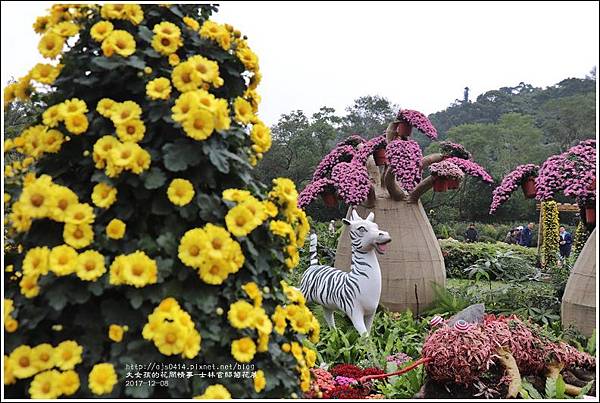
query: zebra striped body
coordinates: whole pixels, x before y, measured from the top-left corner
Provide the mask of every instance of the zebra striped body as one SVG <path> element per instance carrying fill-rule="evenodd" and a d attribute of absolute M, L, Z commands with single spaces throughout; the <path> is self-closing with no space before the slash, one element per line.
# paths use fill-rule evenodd
<path fill-rule="evenodd" d="M 385 232 L 379 230 L 373 219 L 372 214 L 365 220 L 361 219 L 353 210 L 352 215 L 353 221 L 345 220 L 344 223 L 351 226 L 350 233 L 352 244 L 352 264 L 349 273 L 333 267 L 318 264 L 317 253 L 317 236 L 313 233 L 310 239 L 310 266 L 303 275 L 300 288 L 307 301 L 318 303 L 324 307 L 325 318 L 330 327 L 335 327 L 332 311 L 339 310 L 345 313 L 352 321 L 358 332 L 362 334 L 369 332 L 379 301 L 381 292 L 381 275 L 379 265 L 375 254 L 375 250 L 390 241 L 389 235 Z"/>

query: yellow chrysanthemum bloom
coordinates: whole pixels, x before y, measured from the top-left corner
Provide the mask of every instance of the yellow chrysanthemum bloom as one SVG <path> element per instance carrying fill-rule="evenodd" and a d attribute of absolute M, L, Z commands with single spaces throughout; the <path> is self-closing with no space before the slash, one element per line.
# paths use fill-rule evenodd
<path fill-rule="evenodd" d="M 258 58 L 255 53 L 248 48 L 238 48 L 236 55 L 248 70 L 253 71 L 258 70 Z"/>
<path fill-rule="evenodd" d="M 140 119 L 142 114 L 142 108 L 135 102 L 130 100 L 118 103 L 111 108 L 112 112 L 110 117 L 114 124 L 118 125 L 122 124 L 131 119 Z"/>
<path fill-rule="evenodd" d="M 139 25 L 144 18 L 144 15 L 143 10 L 140 5 L 136 4 L 128 4 L 130 5 L 125 5 L 125 10 L 124 14 L 126 19 L 128 19 L 131 23 L 135 25 Z"/>
<path fill-rule="evenodd" d="M 255 310 L 254 320 L 253 323 L 253 327 L 257 329 L 260 333 L 269 334 L 271 333 L 273 328 L 272 323 L 263 308 L 257 307 Z"/>
<path fill-rule="evenodd" d="M 114 285 L 119 285 L 123 284 L 123 279 L 122 275 L 124 266 L 127 259 L 127 255 L 121 255 L 116 257 L 110 267 L 109 284 Z"/>
<path fill-rule="evenodd" d="M 171 109 L 172 115 L 173 120 L 180 123 L 188 119 L 188 116 L 191 111 L 196 109 L 198 105 L 197 95 L 195 91 L 192 91 L 183 93 L 176 99 L 175 104 Z"/>
<path fill-rule="evenodd" d="M 51 32 L 47 32 L 41 39 L 38 45 L 38 49 L 42 56 L 52 59 L 56 57 L 60 54 L 65 43 L 65 39 L 61 36 L 55 33 Z"/>
<path fill-rule="evenodd" d="M 94 364 L 94 366 L 89 374 L 88 383 L 89 381 L 89 389 L 96 395 L 106 394 L 112 392 L 114 386 L 118 380 L 116 372 L 112 364 L 108 363 Z"/>
<path fill-rule="evenodd" d="M 266 333 L 261 333 L 263 332 L 258 331 L 257 350 L 257 352 L 266 352 L 268 351 L 270 334 Z"/>
<path fill-rule="evenodd" d="M 143 139 L 146 129 L 143 121 L 138 119 L 130 119 L 123 123 L 116 126 L 116 132 L 119 138 L 123 142 L 133 142 L 137 143 Z"/>
<path fill-rule="evenodd" d="M 47 216 L 53 204 L 53 195 L 50 189 L 51 181 L 49 177 L 44 176 L 37 179 L 24 187 L 23 191 L 20 196 L 19 200 L 23 213 L 32 218 L 42 218 Z"/>
<path fill-rule="evenodd" d="M 269 197 L 275 199 L 279 204 L 292 203 L 296 203 L 298 195 L 295 185 L 290 179 L 286 178 L 277 178 L 273 179 L 274 189 L 269 193 Z"/>
<path fill-rule="evenodd" d="M 34 31 L 39 34 L 44 33 L 49 27 L 51 23 L 50 17 L 48 16 L 39 16 L 41 17 L 37 17 L 35 23 L 34 21 L 33 27 Z"/>
<path fill-rule="evenodd" d="M 304 334 L 308 333 L 311 327 L 312 321 L 312 316 L 306 308 L 305 310 L 299 310 L 294 316 L 290 318 L 290 323 L 294 331 L 298 333 Z"/>
<path fill-rule="evenodd" d="M 144 252 L 137 251 L 127 256 L 127 259 L 123 261 L 122 278 L 124 283 L 131 285 L 137 288 L 143 287 L 150 284 L 155 284 L 157 280 L 157 266 L 155 261 L 147 256 Z"/>
<path fill-rule="evenodd" d="M 276 235 L 284 238 L 289 236 L 293 233 L 293 229 L 291 225 L 284 221 L 278 220 L 274 220 L 269 223 L 269 228 L 272 233 Z"/>
<path fill-rule="evenodd" d="M 77 98 L 72 98 L 74 99 L 67 100 L 60 104 L 60 114 L 64 117 L 75 115 L 82 115 L 88 112 L 88 109 L 86 104 L 84 101 Z"/>
<path fill-rule="evenodd" d="M 133 164 L 130 168 L 132 172 L 138 175 L 149 168 L 151 161 L 151 156 L 149 152 L 140 147 L 138 147 L 135 153 Z"/>
<path fill-rule="evenodd" d="M 115 166 L 123 168 L 127 168 L 133 166 L 135 159 L 137 151 L 140 147 L 136 143 L 130 142 L 120 143 L 118 144 L 110 150 L 110 160 Z"/>
<path fill-rule="evenodd" d="M 240 97 L 237 97 L 234 102 L 235 120 L 240 123 L 244 124 L 248 124 L 253 120 L 254 116 L 251 105 L 247 101 Z"/>
<path fill-rule="evenodd" d="M 173 38 L 181 37 L 181 31 L 178 26 L 170 22 L 164 21 L 158 24 L 153 27 L 153 31 L 155 34 Z"/>
<path fill-rule="evenodd" d="M 201 335 L 196 331 L 188 332 L 188 335 L 186 339 L 182 355 L 185 358 L 191 359 L 195 358 L 198 354 L 201 348 Z"/>
<path fill-rule="evenodd" d="M 186 335 L 186 329 L 179 324 L 168 322 L 163 322 L 157 328 L 153 339 L 156 346 L 163 355 L 172 355 L 181 353 L 185 347 Z"/>
<path fill-rule="evenodd" d="M 97 104 L 96 110 L 103 116 L 109 118 L 111 117 L 113 110 L 113 109 L 118 103 L 115 101 L 111 99 L 107 98 L 102 98 Z"/>
<path fill-rule="evenodd" d="M 95 41 L 100 42 L 107 38 L 109 34 L 113 31 L 114 27 L 110 21 L 106 21 L 102 20 L 104 21 L 100 21 L 93 25 L 90 31 L 91 36 Z"/>
<path fill-rule="evenodd" d="M 173 54 L 169 54 L 168 59 L 169 64 L 172 66 L 176 66 L 180 63 L 180 59 L 179 56 L 175 53 L 171 53 Z"/>
<path fill-rule="evenodd" d="M 171 85 L 169 79 L 164 77 L 160 77 L 153 80 L 149 82 L 146 86 L 146 93 L 149 98 L 154 100 L 161 99 L 165 100 L 169 98 L 171 91 Z"/>
<path fill-rule="evenodd" d="M 227 228 L 234 236 L 241 237 L 248 235 L 253 230 L 257 227 L 257 222 L 255 216 L 247 206 L 243 204 L 240 204 L 230 209 L 225 217 Z"/>
<path fill-rule="evenodd" d="M 43 151 L 49 153 L 57 153 L 61 148 L 64 141 L 64 135 L 60 131 L 52 129 L 44 132 L 42 134 L 41 142 L 43 147 Z"/>
<path fill-rule="evenodd" d="M 10 385 L 16 383 L 16 379 L 13 372 L 14 365 L 15 365 L 13 361 L 8 356 L 4 355 L 3 365 L 4 369 L 4 385 Z"/>
<path fill-rule="evenodd" d="M 253 340 L 249 337 L 245 337 L 233 341 L 231 345 L 231 353 L 234 358 L 239 362 L 244 363 L 249 362 L 253 359 L 256 352 L 256 346 Z"/>
<path fill-rule="evenodd" d="M 248 282 L 241 287 L 245 291 L 249 298 L 250 298 L 254 301 L 254 305 L 259 307 L 262 303 L 262 293 L 255 282 Z"/>
<path fill-rule="evenodd" d="M 61 67 L 55 67 L 49 64 L 38 63 L 30 72 L 32 79 L 41 83 L 46 84 L 52 84 L 57 78 L 61 71 Z"/>
<path fill-rule="evenodd" d="M 306 347 L 303 347 L 303 351 L 305 355 L 305 360 L 308 367 L 311 368 L 315 366 L 317 357 L 316 352 L 316 351 Z"/>
<path fill-rule="evenodd" d="M 19 202 L 15 202 L 12 206 L 12 210 L 8 217 L 11 227 L 15 229 L 18 232 L 25 232 L 29 230 L 31 226 L 32 222 L 31 218 L 23 207 L 23 204 Z"/>
<path fill-rule="evenodd" d="M 279 306 L 276 306 L 275 311 L 272 315 L 271 318 L 273 322 L 274 326 L 274 330 L 279 334 L 281 335 L 285 332 L 286 324 L 286 315 L 287 317 L 286 311 L 283 307 Z"/>
<path fill-rule="evenodd" d="M 76 274 L 81 280 L 88 281 L 94 281 L 101 277 L 106 271 L 104 256 L 95 250 L 87 250 L 80 254 L 77 259 L 76 268 Z"/>
<path fill-rule="evenodd" d="M 21 294 L 28 298 L 33 298 L 39 295 L 40 289 L 38 285 L 38 281 L 39 275 L 24 275 L 19 283 L 20 289 Z"/>
<path fill-rule="evenodd" d="M 228 317 L 229 321 L 233 327 L 240 329 L 251 327 L 253 326 L 255 310 L 254 306 L 246 301 L 240 300 L 230 305 L 230 308 L 228 312 Z"/>
<path fill-rule="evenodd" d="M 167 194 L 170 201 L 174 204 L 178 206 L 184 206 L 190 203 L 193 198 L 195 193 L 194 188 L 191 182 L 185 179 L 176 178 L 172 180 L 167 190 Z"/>
<path fill-rule="evenodd" d="M 18 379 L 23 379 L 28 378 L 32 376 L 39 371 L 37 369 L 34 365 L 33 352 L 30 346 L 26 345 L 21 345 L 13 350 L 10 355 L 10 359 L 14 365 L 12 369 L 13 376 Z"/>
<path fill-rule="evenodd" d="M 105 135 L 96 141 L 93 148 L 93 159 L 96 164 L 95 166 L 99 169 L 104 168 L 106 160 L 110 158 L 110 153 L 112 149 L 117 147 L 121 143 L 113 136 L 109 135 Z"/>
<path fill-rule="evenodd" d="M 186 61 L 177 65 L 172 71 L 171 80 L 176 89 L 181 92 L 186 92 L 195 90 L 203 83 L 196 70 L 192 64 Z"/>
<path fill-rule="evenodd" d="M 239 269 L 242 265 L 244 260 L 240 245 L 232 239 L 230 233 L 223 228 L 209 223 L 204 228 L 206 234 L 208 247 L 206 253 L 208 257 L 215 259 L 221 259 L 233 261 Z"/>
<path fill-rule="evenodd" d="M 202 37 L 214 40 L 225 50 L 229 50 L 231 43 L 231 39 L 229 31 L 223 26 L 212 21 L 207 20 L 203 24 L 199 32 Z"/>
<path fill-rule="evenodd" d="M 251 195 L 250 191 L 230 188 L 223 191 L 222 196 L 223 200 L 230 201 L 238 202 L 243 202 L 248 199 Z"/>
<path fill-rule="evenodd" d="M 47 343 L 43 343 L 38 345 L 32 349 L 32 356 L 33 364 L 36 368 L 38 372 L 44 371 L 50 369 L 54 367 L 54 349 L 51 345 Z"/>
<path fill-rule="evenodd" d="M 126 15 L 126 5 L 122 4 L 106 4 L 102 6 L 100 13 L 101 17 L 107 19 L 124 19 Z"/>
<path fill-rule="evenodd" d="M 123 57 L 127 57 L 133 54 L 136 49 L 136 43 L 134 37 L 129 32 L 122 30 L 113 30 L 103 41 L 101 46 L 105 57 L 111 57 L 115 53 Z"/>
<path fill-rule="evenodd" d="M 65 223 L 63 231 L 63 239 L 65 243 L 72 247 L 76 249 L 80 249 L 84 248 L 88 246 L 93 242 L 94 236 L 94 232 L 91 225 L 87 224 L 75 224 Z"/>
<path fill-rule="evenodd" d="M 189 58 L 187 62 L 193 67 L 196 73 L 198 78 L 204 83 L 212 84 L 216 87 L 220 86 L 220 80 L 218 64 L 215 62 L 204 57 L 200 55 L 196 55 Z"/>
<path fill-rule="evenodd" d="M 79 203 L 77 195 L 71 190 L 64 186 L 59 186 L 57 185 L 53 187 L 53 201 L 50 213 L 50 217 L 55 221 L 64 222 L 66 214 L 68 208 Z"/>
<path fill-rule="evenodd" d="M 46 246 L 42 247 L 36 247 L 29 250 L 26 255 L 23 261 L 22 266 L 23 274 L 28 275 L 44 275 L 48 273 L 48 265 L 50 250 Z"/>
<path fill-rule="evenodd" d="M 258 123 L 253 125 L 250 136 L 253 143 L 252 149 L 256 152 L 261 153 L 265 153 L 270 149 L 272 141 L 271 136 L 271 132 L 268 127 L 261 123 Z"/>
<path fill-rule="evenodd" d="M 178 249 L 178 257 L 185 265 L 199 269 L 205 258 L 201 252 L 207 248 L 207 238 L 205 232 L 199 228 L 194 228 L 186 232 L 181 239 Z"/>
<path fill-rule="evenodd" d="M 66 116 L 64 120 L 66 129 L 71 133 L 77 135 L 84 133 L 88 129 L 89 125 L 88 119 L 87 119 L 86 115 L 82 114 L 78 114 L 74 115 L 70 115 Z"/>
<path fill-rule="evenodd" d="M 74 273 L 76 268 L 78 254 L 75 249 L 67 245 L 60 245 L 51 249 L 49 257 L 49 269 L 58 276 L 68 275 Z"/>
<path fill-rule="evenodd" d="M 77 224 L 93 224 L 95 217 L 93 207 L 86 203 L 78 203 L 69 205 L 65 211 L 65 215 L 64 220 L 66 223 Z"/>
<path fill-rule="evenodd" d="M 63 394 L 67 396 L 73 395 L 80 387 L 80 381 L 78 373 L 72 370 L 67 370 L 69 371 L 62 372 L 58 381 L 58 383 Z"/>
<path fill-rule="evenodd" d="M 18 321 L 14 319 L 11 317 L 10 317 L 5 320 L 4 325 L 5 329 L 7 333 L 13 333 L 17 330 L 19 325 Z"/>
<path fill-rule="evenodd" d="M 184 41 L 179 37 L 167 36 L 160 34 L 154 34 L 152 40 L 151 45 L 155 51 L 163 55 L 170 55 L 176 52 L 178 48 L 182 46 Z"/>
<path fill-rule="evenodd" d="M 60 105 L 62 104 L 58 104 L 50 107 L 42 114 L 43 124 L 49 127 L 56 127 L 60 121 L 64 119 L 60 110 Z"/>
<path fill-rule="evenodd" d="M 123 338 L 124 330 L 122 326 L 114 324 L 110 324 L 108 334 L 109 339 L 115 342 L 121 342 Z"/>
<path fill-rule="evenodd" d="M 72 340 L 67 340 L 60 343 L 55 349 L 54 360 L 57 367 L 64 371 L 74 369 L 76 365 L 82 362 L 82 354 L 83 348 L 79 344 Z"/>
<path fill-rule="evenodd" d="M 229 392 L 223 385 L 219 384 L 215 384 L 207 387 L 205 391 L 202 395 L 195 396 L 194 399 L 198 399 L 215 400 L 219 399 L 228 400 L 232 398 Z"/>
<path fill-rule="evenodd" d="M 70 37 L 76 35 L 79 31 L 79 26 L 72 22 L 68 21 L 64 21 L 52 26 L 51 31 L 65 38 Z"/>
<path fill-rule="evenodd" d="M 199 22 L 194 19 L 190 17 L 186 16 L 184 17 L 183 18 L 183 22 L 194 31 L 198 31 L 200 27 Z"/>
<path fill-rule="evenodd" d="M 197 140 L 204 140 L 212 135 L 214 128 L 214 122 L 212 114 L 208 111 L 199 109 L 191 112 L 183 124 L 183 128 L 187 136 Z"/>
<path fill-rule="evenodd" d="M 11 314 L 14 309 L 14 302 L 12 299 L 4 298 L 4 305 L 3 303 L 4 309 L 4 319 L 5 321 L 9 318 Z"/>
<path fill-rule="evenodd" d="M 108 208 L 116 201 L 117 197 L 117 189 L 105 183 L 101 182 L 94 186 L 93 191 L 91 197 L 92 201 L 97 207 L 104 208 Z"/>
<path fill-rule="evenodd" d="M 109 238 L 117 240 L 123 238 L 126 230 L 126 224 L 120 220 L 115 218 L 110 221 L 106 228 L 106 233 Z"/>
<path fill-rule="evenodd" d="M 256 393 L 260 392 L 265 388 L 266 384 L 266 379 L 263 371 L 262 370 L 258 370 L 255 375 L 253 383 L 254 383 L 254 389 Z"/>
<path fill-rule="evenodd" d="M 205 283 L 213 285 L 220 285 L 229 275 L 232 271 L 231 262 L 227 261 L 223 259 L 219 259 L 207 258 L 200 267 L 199 276 Z"/>
<path fill-rule="evenodd" d="M 60 382 L 60 373 L 56 370 L 49 370 L 36 375 L 32 381 L 29 388 L 29 393 L 32 399 L 57 399 L 62 393 L 59 382 Z"/>

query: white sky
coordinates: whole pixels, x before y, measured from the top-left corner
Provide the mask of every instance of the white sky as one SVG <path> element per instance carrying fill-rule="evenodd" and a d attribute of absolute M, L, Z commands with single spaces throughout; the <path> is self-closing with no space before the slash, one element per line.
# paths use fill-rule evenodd
<path fill-rule="evenodd" d="M 259 90 L 263 100 L 259 113 L 268 124 L 276 123 L 279 115 L 299 108 L 311 114 L 324 105 L 335 107 L 340 114 L 358 96 L 379 94 L 406 108 L 416 109 L 428 114 L 445 108 L 457 98 L 462 98 L 464 86 L 470 86 L 471 99 L 488 90 L 516 85 L 521 81 L 543 87 L 554 84 L 567 77 L 584 77 L 598 62 L 599 15 L 598 2 L 484 2 L 380 2 L 291 3 L 275 2 L 225 2 L 214 20 L 231 23 L 249 37 L 249 44 L 258 55 L 264 78 Z M 20 76 L 41 59 L 37 51 L 38 37 L 31 28 L 33 21 L 53 2 L 2 2 L 1 24 L 2 38 L 2 81 L 3 87 L 11 76 Z"/>

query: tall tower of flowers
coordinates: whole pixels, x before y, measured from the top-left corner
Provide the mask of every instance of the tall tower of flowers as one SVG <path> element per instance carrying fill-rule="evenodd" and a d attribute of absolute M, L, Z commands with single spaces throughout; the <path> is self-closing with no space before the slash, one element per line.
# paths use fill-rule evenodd
<path fill-rule="evenodd" d="M 34 30 L 41 35 L 38 50 L 49 62 L 37 64 L 25 76 L 5 89 L 5 104 L 18 100 L 41 104 L 45 111 L 17 137 L 4 142 L 4 151 L 15 158 L 5 168 L 6 233 L 4 323 L 5 331 L 4 380 L 6 397 L 194 397 L 292 397 L 308 389 L 316 352 L 302 345 L 303 338 L 318 339 L 318 322 L 306 307 L 302 296 L 282 280 L 298 264 L 298 246 L 303 244 L 309 229 L 305 214 L 297 206 L 297 193 L 291 180 L 279 178 L 268 186 L 252 179 L 253 166 L 271 146 L 270 130 L 258 117 L 260 73 L 258 59 L 239 30 L 209 20 L 215 6 L 109 4 L 104 6 L 58 5 L 34 22 Z"/>

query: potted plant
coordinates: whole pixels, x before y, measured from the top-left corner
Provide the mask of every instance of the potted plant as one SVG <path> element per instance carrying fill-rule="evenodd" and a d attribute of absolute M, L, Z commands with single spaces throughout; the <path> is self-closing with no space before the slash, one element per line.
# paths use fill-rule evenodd
<path fill-rule="evenodd" d="M 522 188 L 526 198 L 532 198 L 536 196 L 537 189 L 535 183 L 535 179 L 538 173 L 539 166 L 532 164 L 524 164 L 516 167 L 515 169 L 505 176 L 501 183 L 493 192 L 493 197 L 490 209 L 490 214 L 494 213 L 500 205 L 509 199 L 511 194 L 516 190 L 519 184 Z"/>
<path fill-rule="evenodd" d="M 375 139 L 367 141 L 367 147 L 372 147 L 373 151 L 373 156 L 376 166 L 386 166 L 389 162 L 386 156 L 386 147 L 387 143 L 384 135 L 373 138 Z"/>
<path fill-rule="evenodd" d="M 460 181 L 464 175 L 463 171 L 453 162 L 446 160 L 440 162 L 432 164 L 430 167 L 430 172 L 434 178 L 433 189 L 436 192 L 444 192 L 450 189 L 456 189 L 460 183 Z"/>
<path fill-rule="evenodd" d="M 399 136 L 405 138 L 410 136 L 413 126 L 423 133 L 428 137 L 433 140 L 437 139 L 437 131 L 428 118 L 422 113 L 414 110 L 402 109 L 397 113 L 397 126 L 396 131 Z"/>

